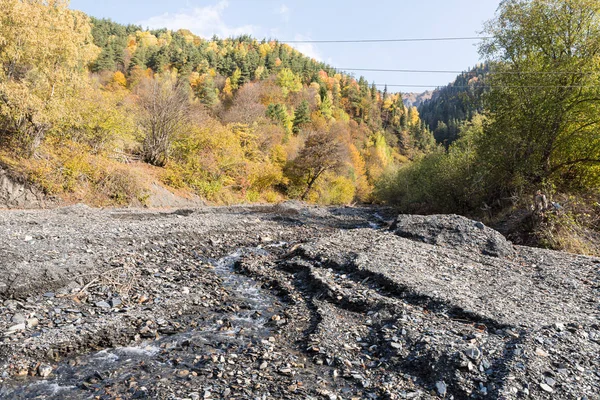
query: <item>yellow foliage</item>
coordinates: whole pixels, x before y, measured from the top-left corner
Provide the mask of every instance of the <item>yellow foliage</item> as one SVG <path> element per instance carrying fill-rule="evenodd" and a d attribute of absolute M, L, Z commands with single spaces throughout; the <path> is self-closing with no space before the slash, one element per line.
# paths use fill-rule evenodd
<path fill-rule="evenodd" d="M 109 85 L 109 88 L 114 89 L 123 89 L 127 87 L 127 80 L 125 76 L 121 71 L 118 71 L 113 74 L 111 81 Z"/>
<path fill-rule="evenodd" d="M 326 174 L 309 197 L 311 201 L 326 205 L 347 205 L 352 203 L 355 197 L 356 189 L 352 180 L 346 177 L 332 174 Z"/>
<path fill-rule="evenodd" d="M 74 93 L 87 79 L 86 66 L 99 54 L 99 50 L 93 43 L 89 18 L 81 12 L 69 10 L 67 1 L 40 1 L 0 0 L 0 66 L 0 96 L 3 100 L 0 106 L 0 120 L 10 128 L 18 138 L 26 152 L 30 156 L 42 142 L 46 133 L 52 126 L 63 118 L 65 106 Z M 28 70 L 27 74 L 17 73 L 21 70 Z"/>
<path fill-rule="evenodd" d="M 136 38 L 137 44 L 143 47 L 148 47 L 157 46 L 158 44 L 158 39 L 152 34 L 148 31 L 137 31 L 136 34 Z"/>

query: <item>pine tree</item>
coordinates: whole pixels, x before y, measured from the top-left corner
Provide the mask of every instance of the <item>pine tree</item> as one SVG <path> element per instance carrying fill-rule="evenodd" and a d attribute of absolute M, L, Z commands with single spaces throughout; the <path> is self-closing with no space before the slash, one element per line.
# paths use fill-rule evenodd
<path fill-rule="evenodd" d="M 294 134 L 298 134 L 300 131 L 302 126 L 310 122 L 311 121 L 310 116 L 310 110 L 308 101 L 303 100 L 296 110 L 294 119 L 293 124 L 293 130 L 292 128 Z"/>

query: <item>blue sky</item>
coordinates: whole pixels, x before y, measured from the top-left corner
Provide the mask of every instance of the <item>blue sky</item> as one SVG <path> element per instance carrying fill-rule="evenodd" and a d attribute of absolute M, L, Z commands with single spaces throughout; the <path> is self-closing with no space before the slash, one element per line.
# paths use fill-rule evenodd
<path fill-rule="evenodd" d="M 105 17 L 121 23 L 133 23 L 152 28 L 166 27 L 173 29 L 186 28 L 203 37 L 210 37 L 214 34 L 223 37 L 246 33 L 261 39 L 265 37 L 286 40 L 384 39 L 475 36 L 481 31 L 484 21 L 492 19 L 500 0 L 377 0 L 373 1 L 355 0 L 173 0 L 166 1 L 132 0 L 71 0 L 71 8 L 81 10 L 95 17 Z M 423 70 L 464 70 L 480 61 L 475 42 L 469 41 L 443 42 L 345 44 L 302 44 L 294 45 L 302 52 L 339 68 L 412 69 Z M 379 84 L 444 85 L 453 80 L 454 74 L 422 74 L 367 72 L 357 73 Z M 403 92 L 422 91 L 427 87 L 417 88 L 400 88 Z"/>

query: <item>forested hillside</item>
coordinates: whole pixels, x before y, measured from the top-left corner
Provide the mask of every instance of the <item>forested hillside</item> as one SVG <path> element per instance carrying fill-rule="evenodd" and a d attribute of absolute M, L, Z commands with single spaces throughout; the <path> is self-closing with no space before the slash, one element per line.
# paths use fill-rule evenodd
<path fill-rule="evenodd" d="M 437 142 L 448 146 L 458 138 L 460 126 L 463 122 L 471 120 L 476 115 L 484 112 L 484 104 L 483 100 L 486 86 L 486 76 L 489 71 L 489 64 L 483 64 L 475 67 L 459 75 L 453 82 L 446 86 L 435 90 L 432 94 L 430 99 L 419 105 L 418 109 L 422 119 L 433 132 Z"/>
<path fill-rule="evenodd" d="M 127 204 L 144 200 L 149 175 L 168 187 L 192 192 L 214 202 L 275 201 L 285 198 L 298 198 L 328 204 L 371 200 L 372 186 L 385 170 L 431 149 L 434 145 L 433 137 L 420 119 L 416 107 L 405 107 L 400 94 L 382 93 L 364 79 L 350 76 L 305 56 L 286 44 L 247 37 L 205 40 L 188 31 L 146 30 L 134 25 L 125 26 L 106 20 L 93 19 L 67 8 L 63 2 L 2 0 L 0 59 L 0 93 L 3 101 L 0 109 L 1 159 L 4 165 L 28 177 L 48 193 L 103 204 Z M 27 38 L 18 47 L 12 39 Z"/>
<path fill-rule="evenodd" d="M 452 84 L 442 89 L 420 109 L 424 121 L 433 129 L 438 140 L 446 145 L 384 177 L 377 183 L 377 196 L 407 212 L 432 213 L 458 213 L 477 216 L 499 224 L 519 243 L 533 244 L 585 253 L 600 254 L 600 85 L 600 3 L 595 0 L 509 0 L 501 3 L 496 18 L 486 24 L 484 33 L 488 38 L 480 45 L 480 54 L 490 67 L 480 67 L 462 75 Z M 548 204 L 534 204 L 534 198 L 547 200 Z"/>

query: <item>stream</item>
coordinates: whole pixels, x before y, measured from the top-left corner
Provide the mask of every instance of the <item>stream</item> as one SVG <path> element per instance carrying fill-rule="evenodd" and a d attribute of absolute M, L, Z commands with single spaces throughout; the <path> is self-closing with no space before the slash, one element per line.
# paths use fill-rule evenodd
<path fill-rule="evenodd" d="M 260 288 L 260 284 L 251 279 L 234 271 L 236 262 L 245 254 L 254 253 L 264 255 L 269 253 L 259 248 L 245 248 L 217 260 L 203 259 L 214 266 L 214 273 L 222 278 L 223 285 L 232 295 L 232 299 L 239 301 L 240 310 L 200 320 L 196 329 L 183 333 L 142 342 L 133 346 L 107 349 L 87 355 L 79 355 L 76 359 L 72 357 L 61 361 L 48 379 L 26 377 L 6 383 L 0 390 L 0 398 L 13 399 L 21 398 L 34 399 L 75 399 L 96 398 L 93 390 L 113 384 L 122 386 L 128 382 L 136 382 L 135 389 L 131 391 L 131 398 L 146 398 L 144 383 L 149 383 L 158 377 L 164 378 L 174 376 L 180 368 L 172 359 L 171 352 L 176 353 L 178 359 L 197 361 L 198 349 L 203 354 L 212 353 L 216 357 L 225 352 L 224 348 L 229 344 L 241 347 L 249 347 L 253 341 L 269 339 L 270 331 L 267 323 L 274 314 L 273 310 L 276 298 Z M 191 367 L 194 361 L 187 361 Z"/>

